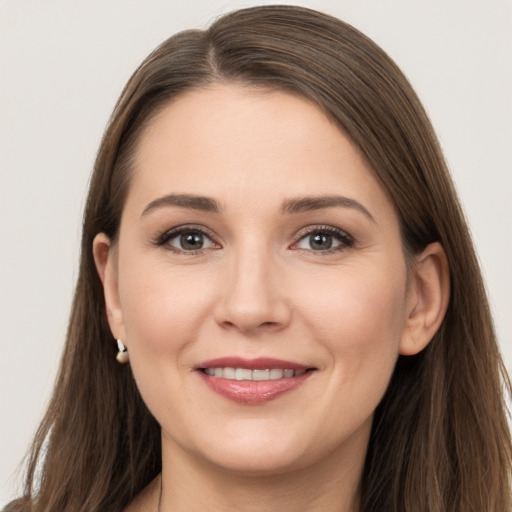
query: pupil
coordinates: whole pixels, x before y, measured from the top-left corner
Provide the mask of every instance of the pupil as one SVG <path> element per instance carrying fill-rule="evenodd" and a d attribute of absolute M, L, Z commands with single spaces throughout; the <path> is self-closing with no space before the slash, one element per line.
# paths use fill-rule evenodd
<path fill-rule="evenodd" d="M 183 249 L 196 250 L 201 248 L 203 244 L 203 235 L 196 233 L 189 233 L 181 235 L 180 242 Z"/>
<path fill-rule="evenodd" d="M 312 249 L 327 249 L 331 248 L 332 244 L 332 236 L 327 234 L 316 234 L 311 237 L 310 241 L 310 245 Z"/>

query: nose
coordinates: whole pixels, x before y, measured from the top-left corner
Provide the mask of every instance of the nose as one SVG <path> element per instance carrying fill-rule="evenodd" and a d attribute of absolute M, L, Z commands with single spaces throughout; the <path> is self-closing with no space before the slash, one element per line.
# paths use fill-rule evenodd
<path fill-rule="evenodd" d="M 256 249 L 247 248 L 244 252 L 240 252 L 226 263 L 225 272 L 222 276 L 222 292 L 216 308 L 215 316 L 218 324 L 225 328 L 237 330 L 246 334 L 281 330 L 289 324 L 291 316 L 290 304 L 287 300 L 282 274 L 276 263 L 268 254 L 264 254 Z"/>

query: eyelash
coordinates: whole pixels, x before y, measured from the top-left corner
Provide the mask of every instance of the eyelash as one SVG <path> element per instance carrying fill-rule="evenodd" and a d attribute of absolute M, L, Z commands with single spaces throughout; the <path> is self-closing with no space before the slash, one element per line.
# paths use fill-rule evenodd
<path fill-rule="evenodd" d="M 155 245 L 160 246 L 168 245 L 169 250 L 181 254 L 185 253 L 189 255 L 201 254 L 208 248 L 203 248 L 195 250 L 188 250 L 180 249 L 167 243 L 171 240 L 185 234 L 198 234 L 210 240 L 213 246 L 221 247 L 215 242 L 212 234 L 202 226 L 190 225 L 183 225 L 164 232 L 162 235 L 158 236 L 154 242 Z"/>
<path fill-rule="evenodd" d="M 341 243 L 339 245 L 329 249 L 323 250 L 319 250 L 295 248 L 294 250 L 303 250 L 309 252 L 313 252 L 320 255 L 327 255 L 339 252 L 351 247 L 354 245 L 355 241 L 353 237 L 341 229 L 331 226 L 325 225 L 320 226 L 309 226 L 303 229 L 298 233 L 297 240 L 293 243 L 292 247 L 308 237 L 319 234 L 328 234 Z"/>
<path fill-rule="evenodd" d="M 297 235 L 296 239 L 290 247 L 293 250 L 298 250 L 316 253 L 322 255 L 327 255 L 339 252 L 354 245 L 355 241 L 352 236 L 338 228 L 326 225 L 320 226 L 309 226 L 301 229 Z M 192 225 L 183 225 L 165 232 L 157 237 L 153 242 L 155 246 L 163 246 L 167 244 L 170 250 L 177 253 L 190 255 L 201 254 L 209 248 L 203 248 L 195 250 L 190 250 L 180 249 L 169 244 L 169 241 L 184 234 L 198 234 L 210 240 L 210 241 L 215 248 L 220 248 L 220 245 L 214 241 L 212 234 L 202 226 Z M 341 243 L 330 249 L 323 250 L 305 249 L 294 247 L 309 236 L 327 234 Z"/>

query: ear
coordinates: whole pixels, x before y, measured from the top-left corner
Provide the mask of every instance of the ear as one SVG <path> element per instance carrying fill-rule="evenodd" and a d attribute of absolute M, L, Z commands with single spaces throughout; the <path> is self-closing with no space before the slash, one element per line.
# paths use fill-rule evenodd
<path fill-rule="evenodd" d="M 449 270 L 446 255 L 442 246 L 438 242 L 428 245 L 415 262 L 411 272 L 407 299 L 406 322 L 400 345 L 400 355 L 415 355 L 425 348 L 439 328 L 445 315 L 448 306 L 450 290 Z"/>
<path fill-rule="evenodd" d="M 110 328 L 114 338 L 123 340 L 126 345 L 126 338 L 122 311 L 120 303 L 118 287 L 117 258 L 116 248 L 111 242 L 108 236 L 103 233 L 99 233 L 94 239 L 93 244 L 93 254 L 96 268 L 103 285 L 107 316 Z"/>

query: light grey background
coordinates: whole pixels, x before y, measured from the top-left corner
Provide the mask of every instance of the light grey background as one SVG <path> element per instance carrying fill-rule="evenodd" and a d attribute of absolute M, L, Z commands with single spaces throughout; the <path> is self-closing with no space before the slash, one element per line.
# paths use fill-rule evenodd
<path fill-rule="evenodd" d="M 179 29 L 204 27 L 213 17 L 233 9 L 268 2 L 205 0 L 174 1 L 164 0 L 0 0 L 0 429 L 0 505 L 16 495 L 17 480 L 13 474 L 33 434 L 51 390 L 64 337 L 77 267 L 81 215 L 89 176 L 100 138 L 119 92 L 135 67 L 157 44 Z M 512 3 L 508 0 L 318 0 L 290 2 L 326 11 L 351 23 L 378 42 L 398 63 L 412 82 L 428 110 L 443 146 L 473 233 L 484 271 L 507 367 L 512 370 L 512 150 Z"/>

